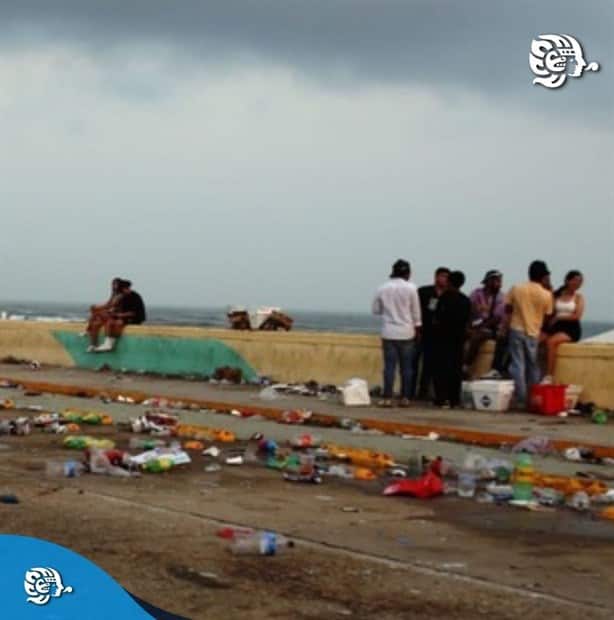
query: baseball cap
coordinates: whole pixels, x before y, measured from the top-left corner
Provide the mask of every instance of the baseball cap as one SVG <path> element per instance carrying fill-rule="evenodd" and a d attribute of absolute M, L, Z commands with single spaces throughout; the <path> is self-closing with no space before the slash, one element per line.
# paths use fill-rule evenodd
<path fill-rule="evenodd" d="M 500 271 L 495 269 L 490 269 L 492 270 L 487 271 L 482 281 L 482 284 L 486 284 L 489 279 L 493 278 L 501 278 L 504 276 L 503 275 Z"/>

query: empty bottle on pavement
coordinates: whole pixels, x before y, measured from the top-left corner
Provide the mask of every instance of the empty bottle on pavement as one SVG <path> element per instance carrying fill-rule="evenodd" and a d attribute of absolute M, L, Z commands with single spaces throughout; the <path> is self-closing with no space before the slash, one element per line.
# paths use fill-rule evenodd
<path fill-rule="evenodd" d="M 284 552 L 288 549 L 294 547 L 294 543 L 282 535 L 267 531 L 261 531 L 245 536 L 234 539 L 230 547 L 233 554 L 238 555 L 255 555 L 272 556 Z"/>
<path fill-rule="evenodd" d="M 71 478 L 80 476 L 85 470 L 84 464 L 76 461 L 68 461 L 50 460 L 46 462 L 46 476 L 50 478 Z"/>
<path fill-rule="evenodd" d="M 527 454 L 520 454 L 516 462 L 513 477 L 513 491 L 515 500 L 525 501 L 529 501 L 533 499 L 534 470 L 531 456 Z"/>

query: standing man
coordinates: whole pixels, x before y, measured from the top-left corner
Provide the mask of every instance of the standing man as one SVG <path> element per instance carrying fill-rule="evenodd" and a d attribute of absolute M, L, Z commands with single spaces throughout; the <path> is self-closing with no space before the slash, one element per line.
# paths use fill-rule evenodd
<path fill-rule="evenodd" d="M 435 391 L 435 406 L 450 408 L 459 406 L 461 399 L 462 375 L 464 346 L 470 320 L 471 302 L 460 290 L 465 282 L 465 277 L 462 271 L 452 271 L 449 276 L 448 288 L 440 297 L 433 321 L 433 344 L 434 360 L 433 379 Z"/>
<path fill-rule="evenodd" d="M 503 277 L 500 271 L 494 269 L 487 272 L 482 282 L 483 286 L 474 290 L 470 295 L 471 307 L 471 329 L 465 355 L 465 371 L 468 373 L 478 354 L 483 343 L 493 338 L 496 342 L 495 350 L 491 370 L 484 378 L 495 379 L 501 378 L 506 369 L 507 341 L 502 328 L 505 316 L 505 304 L 504 295 L 501 290 Z"/>
<path fill-rule="evenodd" d="M 373 314 L 382 316 L 382 340 L 384 371 L 384 384 L 383 399 L 378 405 L 386 407 L 392 407 L 393 392 L 397 363 L 400 367 L 401 381 L 401 399 L 399 405 L 405 407 L 409 405 L 411 393 L 415 339 L 419 334 L 422 322 L 419 297 L 415 285 L 409 281 L 411 273 L 410 265 L 407 261 L 400 259 L 394 263 L 389 281 L 379 288 L 374 299 L 372 308 Z"/>
<path fill-rule="evenodd" d="M 417 345 L 413 364 L 414 370 L 414 376 L 412 394 L 421 400 L 431 400 L 431 387 L 433 372 L 433 318 L 440 298 L 447 288 L 450 271 L 447 267 L 439 267 L 435 273 L 433 285 L 422 286 L 418 290 L 421 308 L 422 320 L 422 333 Z M 420 377 L 418 382 L 418 370 L 420 366 Z"/>
<path fill-rule="evenodd" d="M 509 346 L 511 358 L 510 372 L 515 383 L 515 394 L 517 406 L 522 407 L 527 405 L 527 397 L 530 386 L 539 382 L 538 348 L 540 332 L 545 318 L 553 312 L 553 297 L 550 291 L 550 273 L 545 262 L 538 260 L 532 262 L 529 268 L 529 282 L 513 286 L 506 297 L 506 312 L 510 315 Z"/>

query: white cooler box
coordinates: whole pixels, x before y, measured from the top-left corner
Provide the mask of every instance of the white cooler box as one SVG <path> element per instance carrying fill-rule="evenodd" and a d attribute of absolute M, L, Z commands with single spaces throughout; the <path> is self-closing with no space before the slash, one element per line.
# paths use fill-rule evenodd
<path fill-rule="evenodd" d="M 504 411 L 508 410 L 514 390 L 514 382 L 505 380 L 479 380 L 471 382 L 471 390 L 473 398 L 474 407 L 479 410 L 496 411 Z"/>

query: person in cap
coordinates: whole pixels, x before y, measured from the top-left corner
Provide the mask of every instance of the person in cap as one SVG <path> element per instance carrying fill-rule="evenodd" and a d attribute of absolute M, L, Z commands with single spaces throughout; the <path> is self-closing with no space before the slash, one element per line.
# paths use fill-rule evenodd
<path fill-rule="evenodd" d="M 483 343 L 492 339 L 496 340 L 495 353 L 490 371 L 484 378 L 500 378 L 505 373 L 506 367 L 507 339 L 501 327 L 505 316 L 505 302 L 502 290 L 503 275 L 499 270 L 493 269 L 487 272 L 482 281 L 482 287 L 477 288 L 470 294 L 471 308 L 471 327 L 465 354 L 465 372 L 468 373 L 478 354 Z"/>
<path fill-rule="evenodd" d="M 517 407 L 527 406 L 527 398 L 530 387 L 540 382 L 540 374 L 538 358 L 538 352 L 541 329 L 547 316 L 553 313 L 553 296 L 551 291 L 550 272 L 544 261 L 536 260 L 529 267 L 529 281 L 512 287 L 506 296 L 505 301 L 509 324 L 509 350 L 511 358 L 510 373 L 515 383 L 515 396 Z"/>
<path fill-rule="evenodd" d="M 464 346 L 470 321 L 471 309 L 471 303 L 468 297 L 462 293 L 461 289 L 465 282 L 465 275 L 460 271 L 451 271 L 448 288 L 439 299 L 433 322 L 434 350 L 433 382 L 435 393 L 434 402 L 436 406 L 450 408 L 459 406 L 461 401 L 461 394 Z"/>
<path fill-rule="evenodd" d="M 409 281 L 411 274 L 410 264 L 406 260 L 400 259 L 393 264 L 390 279 L 377 290 L 372 306 L 372 313 L 382 317 L 382 327 L 381 331 L 384 371 L 383 372 L 383 399 L 378 405 L 388 407 L 392 406 L 393 391 L 397 365 L 400 367 L 401 385 L 401 395 L 400 406 L 408 406 L 410 402 L 415 342 L 420 333 L 422 323 L 419 297 L 415 285 Z"/>
<path fill-rule="evenodd" d="M 422 323 L 421 338 L 417 341 L 413 365 L 414 369 L 414 378 L 412 384 L 412 396 L 420 400 L 430 400 L 432 396 L 433 354 L 433 321 L 439 300 L 448 287 L 448 281 L 450 273 L 450 269 L 446 267 L 438 267 L 435 272 L 433 285 L 421 286 L 418 290 L 421 305 Z"/>

